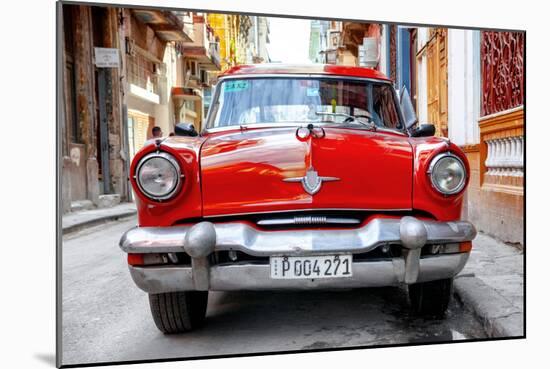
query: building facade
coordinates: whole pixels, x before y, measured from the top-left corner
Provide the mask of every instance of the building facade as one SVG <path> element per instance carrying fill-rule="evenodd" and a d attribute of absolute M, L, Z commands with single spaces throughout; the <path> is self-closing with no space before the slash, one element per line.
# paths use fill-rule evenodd
<path fill-rule="evenodd" d="M 78 210 L 82 207 L 102 206 L 103 202 L 114 198 L 125 201 L 128 196 L 127 170 L 128 166 L 127 145 L 127 137 L 123 115 L 124 93 L 121 79 L 123 75 L 120 65 L 105 67 L 98 66 L 99 52 L 97 48 L 108 49 L 115 52 L 115 60 L 120 59 L 120 50 L 124 44 L 121 38 L 120 9 L 66 4 L 61 8 L 60 26 L 62 37 L 61 54 L 60 95 L 65 103 L 59 114 L 59 124 L 61 136 L 62 172 L 62 203 L 63 211 Z"/>
<path fill-rule="evenodd" d="M 181 15 L 186 19 L 185 23 L 192 23 L 192 29 L 190 35 L 191 40 L 176 45 L 178 54 L 178 65 L 181 65 L 180 74 L 176 85 L 172 90 L 172 95 L 176 103 L 175 112 L 178 122 L 192 123 L 198 132 L 203 128 L 202 124 L 206 114 L 209 102 L 208 98 L 213 80 L 213 76 L 221 70 L 222 63 L 221 54 L 221 40 L 216 34 L 207 14 L 187 12 Z"/>
<path fill-rule="evenodd" d="M 220 40 L 209 23 L 207 14 L 200 13 L 112 7 L 63 4 L 61 8 L 60 39 L 62 43 L 59 96 L 64 103 L 60 105 L 59 126 L 61 131 L 62 177 L 62 196 L 63 212 L 114 205 L 120 201 L 130 201 L 132 195 L 128 182 L 129 164 L 134 155 L 152 135 L 152 127 L 159 126 L 165 137 L 174 131 L 175 123 L 191 122 L 200 131 L 208 107 L 204 97 L 209 95 L 212 82 L 210 75 L 221 71 Z"/>
<path fill-rule="evenodd" d="M 131 201 L 132 193 L 127 181 L 131 159 L 152 136 L 152 127 L 159 126 L 164 136 L 173 133 L 177 122 L 192 123 L 200 132 L 208 110 L 212 86 L 216 75 L 222 70 L 237 64 L 268 61 L 269 23 L 267 18 L 241 15 L 213 14 L 194 12 L 62 4 L 60 26 L 62 43 L 59 97 L 64 103 L 60 105 L 59 124 L 61 130 L 62 178 L 62 203 L 64 212 L 112 205 L 122 201 Z"/>
<path fill-rule="evenodd" d="M 142 147 L 144 142 L 152 137 L 152 127 L 159 126 L 165 136 L 172 132 L 177 119 L 175 112 L 175 103 L 171 94 L 172 88 L 175 84 L 178 72 L 175 48 L 174 44 L 191 40 L 188 29 L 184 29 L 184 23 L 177 15 L 172 12 L 142 9 L 123 9 L 125 50 L 124 51 L 124 70 L 126 79 L 127 113 L 127 121 L 129 136 L 129 155 L 130 159 Z"/>
<path fill-rule="evenodd" d="M 268 18 L 255 16 L 241 15 L 215 14 L 208 14 L 208 20 L 214 32 L 219 41 L 220 48 L 221 71 L 224 71 L 233 66 L 240 64 L 263 63 L 270 61 L 267 45 L 269 42 L 269 23 Z"/>
<path fill-rule="evenodd" d="M 380 47 L 381 41 L 382 25 L 371 23 L 344 22 L 336 21 L 312 21 L 310 32 L 309 57 L 312 62 L 317 63 L 333 64 L 355 66 L 364 66 L 379 69 L 380 59 Z"/>
<path fill-rule="evenodd" d="M 246 49 L 246 64 L 261 63 L 267 63 L 271 61 L 268 49 L 270 31 L 268 18 L 264 17 L 252 16 L 250 18 L 252 23 L 248 35 Z"/>
<path fill-rule="evenodd" d="M 467 156 L 471 167 L 471 176 L 462 217 L 474 222 L 479 230 L 508 243 L 523 245 L 524 233 L 524 166 L 523 162 L 524 144 L 524 102 L 523 79 L 524 34 L 512 32 L 492 32 L 436 28 L 418 28 L 411 31 L 411 49 L 416 50 L 416 63 L 412 64 L 409 72 L 414 80 L 412 91 L 416 104 L 419 121 L 436 124 L 436 134 L 449 138 L 463 149 Z"/>
<path fill-rule="evenodd" d="M 525 34 L 514 32 L 484 32 L 480 33 L 480 62 L 481 80 L 479 118 L 473 122 L 479 132 L 477 143 L 468 143 L 463 147 L 478 177 L 473 176 L 468 192 L 467 216 L 484 231 L 505 241 L 522 245 L 524 241 L 524 134 L 525 130 L 524 105 L 524 52 Z"/>
<path fill-rule="evenodd" d="M 372 67 L 388 75 L 398 90 L 407 89 L 415 106 L 419 123 L 434 123 L 437 136 L 448 137 L 465 151 L 471 167 L 471 175 L 462 217 L 473 222 L 479 230 L 509 243 L 523 245 L 524 163 L 524 93 L 523 88 L 524 74 L 524 34 L 515 32 L 492 32 L 438 28 L 431 28 L 325 21 L 311 21 L 310 59 L 314 62 Z"/>

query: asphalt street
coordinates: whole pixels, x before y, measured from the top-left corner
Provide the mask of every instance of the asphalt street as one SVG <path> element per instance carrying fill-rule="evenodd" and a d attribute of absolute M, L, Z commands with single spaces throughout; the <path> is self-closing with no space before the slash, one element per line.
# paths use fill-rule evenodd
<path fill-rule="evenodd" d="M 135 286 L 127 269 L 125 254 L 118 248 L 118 241 L 123 232 L 135 224 L 133 219 L 108 223 L 64 236 L 62 251 L 62 363 L 66 365 L 117 361 L 221 355 L 275 351 L 281 351 L 457 340 L 486 337 L 481 324 L 454 299 L 446 318 L 441 320 L 427 320 L 409 315 L 406 292 L 401 288 L 360 289 L 336 291 L 280 292 L 210 292 L 206 325 L 199 330 L 181 335 L 164 335 L 155 327 L 150 313 L 147 295 Z"/>

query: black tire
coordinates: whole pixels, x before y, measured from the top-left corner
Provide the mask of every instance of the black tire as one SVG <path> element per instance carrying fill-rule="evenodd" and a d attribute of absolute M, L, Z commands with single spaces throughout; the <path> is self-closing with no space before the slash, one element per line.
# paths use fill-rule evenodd
<path fill-rule="evenodd" d="M 452 292 L 453 278 L 413 284 L 408 286 L 408 292 L 412 310 L 416 314 L 428 317 L 435 317 L 439 318 L 444 316 L 450 301 Z"/>
<path fill-rule="evenodd" d="M 149 299 L 152 316 L 157 328 L 164 333 L 168 334 L 179 333 L 190 331 L 199 327 L 204 323 L 206 312 L 208 295 L 208 291 L 187 291 L 183 292 L 178 292 L 155 294 L 149 294 Z"/>

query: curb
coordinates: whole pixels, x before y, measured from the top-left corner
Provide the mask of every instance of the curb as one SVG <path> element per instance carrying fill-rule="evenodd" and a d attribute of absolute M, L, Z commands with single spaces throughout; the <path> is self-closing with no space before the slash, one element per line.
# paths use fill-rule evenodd
<path fill-rule="evenodd" d="M 519 309 L 511 303 L 495 290 L 483 282 L 481 279 L 471 275 L 458 275 L 454 281 L 454 292 L 465 306 L 474 313 L 481 322 L 487 335 L 492 338 L 503 337 L 525 337 L 524 328 L 524 316 L 523 311 Z"/>
<path fill-rule="evenodd" d="M 115 221 L 121 219 L 127 218 L 133 216 L 137 213 L 137 209 L 132 209 L 119 212 L 120 213 L 102 215 L 89 219 L 73 224 L 67 225 L 62 227 L 62 235 L 64 236 L 86 228 L 111 221 Z"/>

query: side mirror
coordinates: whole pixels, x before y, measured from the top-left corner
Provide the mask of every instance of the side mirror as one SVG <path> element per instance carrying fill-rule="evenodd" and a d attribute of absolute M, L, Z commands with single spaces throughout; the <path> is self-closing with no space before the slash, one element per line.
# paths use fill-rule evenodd
<path fill-rule="evenodd" d="M 421 124 L 420 126 L 411 131 L 411 136 L 414 137 L 425 137 L 434 136 L 435 134 L 435 126 L 432 124 Z"/>
<path fill-rule="evenodd" d="M 410 128 L 415 124 L 416 124 L 418 120 L 408 91 L 404 86 L 399 95 L 399 99 L 401 111 L 405 120 L 405 126 L 408 130 Z"/>
<path fill-rule="evenodd" d="M 191 123 L 177 123 L 175 127 L 175 134 L 178 136 L 189 136 L 193 137 L 198 136 L 198 134 L 193 124 Z"/>

